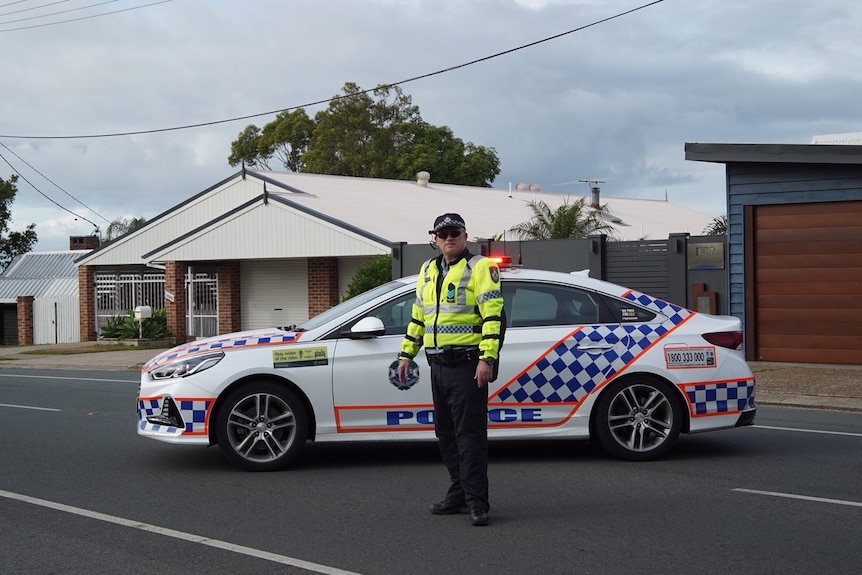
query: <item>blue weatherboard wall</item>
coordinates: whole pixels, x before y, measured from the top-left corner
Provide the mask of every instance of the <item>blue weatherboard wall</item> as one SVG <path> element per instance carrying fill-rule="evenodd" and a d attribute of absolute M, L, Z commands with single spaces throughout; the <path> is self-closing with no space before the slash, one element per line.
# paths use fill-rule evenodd
<path fill-rule="evenodd" d="M 744 220 L 745 206 L 777 205 L 822 202 L 862 200 L 862 165 L 802 163 L 768 163 L 727 161 L 726 166 L 728 209 L 728 271 L 729 313 L 745 321 L 745 263 L 744 258 L 745 234 L 754 231 L 745 229 Z M 831 147 L 820 145 L 820 150 Z M 862 156 L 862 145 L 858 152 Z"/>

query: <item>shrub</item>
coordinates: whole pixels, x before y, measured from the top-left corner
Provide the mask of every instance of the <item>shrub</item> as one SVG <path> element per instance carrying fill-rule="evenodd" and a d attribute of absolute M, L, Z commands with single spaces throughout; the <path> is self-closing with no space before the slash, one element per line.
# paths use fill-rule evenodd
<path fill-rule="evenodd" d="M 344 300 L 348 299 L 385 283 L 391 281 L 392 260 L 390 255 L 382 255 L 376 257 L 371 261 L 358 267 L 356 272 L 347 288 L 347 292 L 343 299 Z"/>
<path fill-rule="evenodd" d="M 173 337 L 167 326 L 166 309 L 154 310 L 152 317 L 142 320 L 140 328 L 134 316 L 134 311 L 130 311 L 126 316 L 113 316 L 102 326 L 99 337 L 115 339 L 136 339 L 140 337 L 144 339 L 159 339 Z"/>

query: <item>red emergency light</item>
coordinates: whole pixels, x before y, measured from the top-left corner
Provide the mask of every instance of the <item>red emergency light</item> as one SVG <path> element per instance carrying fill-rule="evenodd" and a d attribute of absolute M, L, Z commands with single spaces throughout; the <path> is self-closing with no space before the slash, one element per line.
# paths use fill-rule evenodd
<path fill-rule="evenodd" d="M 512 265 L 512 260 L 510 256 L 504 255 L 500 255 L 496 256 L 492 255 L 490 258 L 499 268 L 504 269 L 511 269 Z"/>

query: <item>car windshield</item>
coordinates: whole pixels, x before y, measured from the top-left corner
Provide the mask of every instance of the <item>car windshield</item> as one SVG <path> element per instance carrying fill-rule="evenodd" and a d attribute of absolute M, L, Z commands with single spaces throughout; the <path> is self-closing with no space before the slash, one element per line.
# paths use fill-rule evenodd
<path fill-rule="evenodd" d="M 404 283 L 397 281 L 393 281 L 367 291 L 353 297 L 304 322 L 293 329 L 296 331 L 307 331 L 315 329 L 337 318 L 348 314 L 354 310 L 384 294 L 388 293 L 404 286 Z"/>

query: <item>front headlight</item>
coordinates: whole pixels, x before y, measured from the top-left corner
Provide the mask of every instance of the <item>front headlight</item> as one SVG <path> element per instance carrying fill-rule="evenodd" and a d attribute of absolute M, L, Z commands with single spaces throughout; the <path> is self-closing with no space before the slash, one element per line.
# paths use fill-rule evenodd
<path fill-rule="evenodd" d="M 224 358 L 224 352 L 217 352 L 201 355 L 189 356 L 159 367 L 149 372 L 149 377 L 154 380 L 160 380 L 186 377 L 198 373 L 212 367 Z"/>

